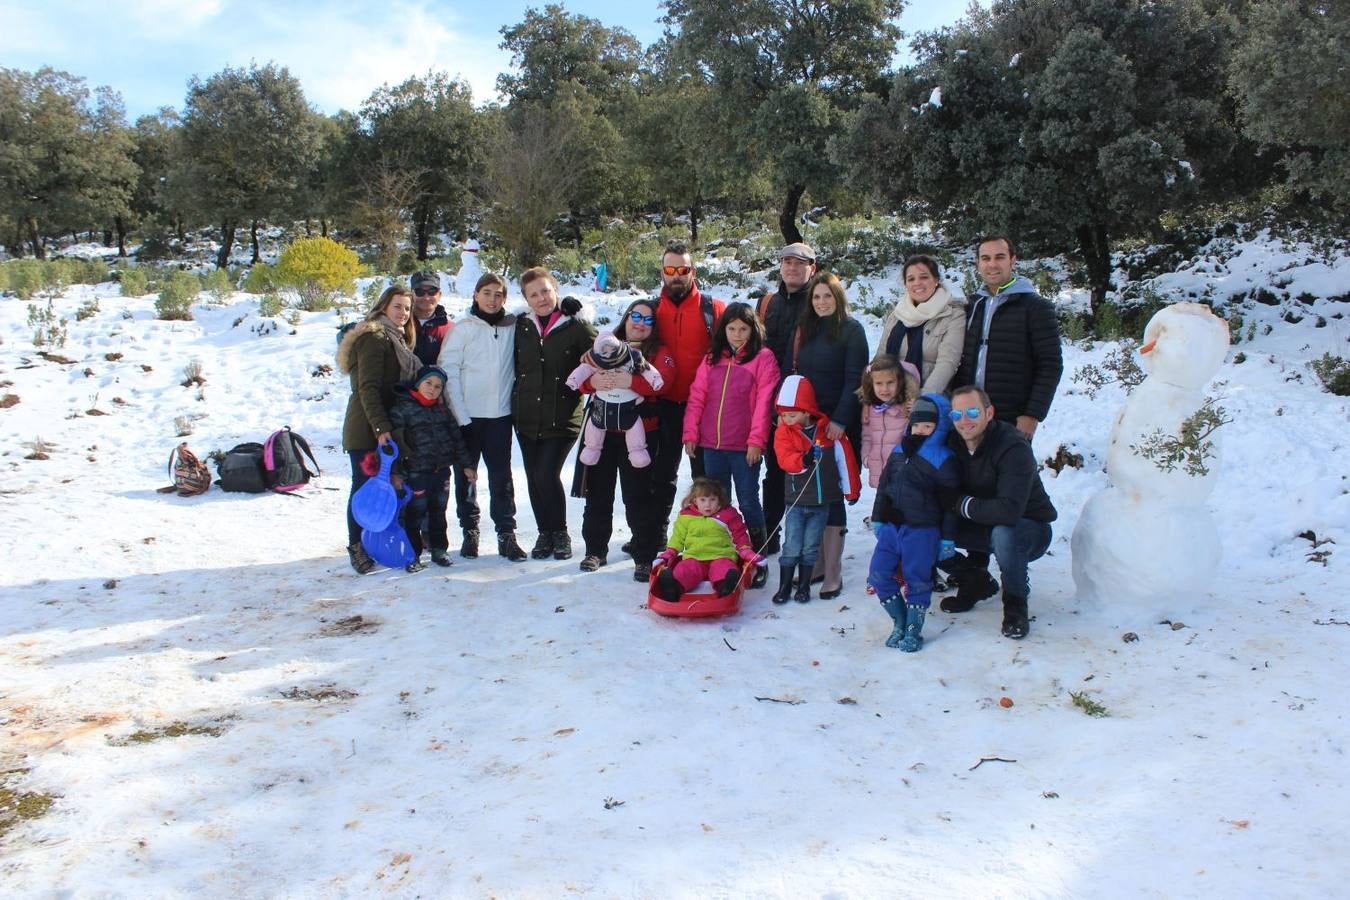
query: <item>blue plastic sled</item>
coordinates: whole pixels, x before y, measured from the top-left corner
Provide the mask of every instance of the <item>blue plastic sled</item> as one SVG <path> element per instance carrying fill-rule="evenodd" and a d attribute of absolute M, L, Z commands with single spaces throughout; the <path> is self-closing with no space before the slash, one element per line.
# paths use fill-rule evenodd
<path fill-rule="evenodd" d="M 389 568 L 403 568 L 414 560 L 415 554 L 411 543 L 399 520 L 399 514 L 411 495 L 409 491 L 396 499 L 395 514 L 392 521 L 387 528 L 379 531 L 363 530 L 361 537 L 362 546 L 375 561 Z"/>
<path fill-rule="evenodd" d="M 398 446 L 391 442 L 377 448 L 380 459 L 380 472 L 369 479 L 356 491 L 351 500 L 352 514 L 357 523 L 367 530 L 373 532 L 382 532 L 397 520 L 397 513 L 400 506 L 396 492 L 390 481 L 390 472 L 399 455 Z M 386 446 L 392 453 L 386 452 Z"/>

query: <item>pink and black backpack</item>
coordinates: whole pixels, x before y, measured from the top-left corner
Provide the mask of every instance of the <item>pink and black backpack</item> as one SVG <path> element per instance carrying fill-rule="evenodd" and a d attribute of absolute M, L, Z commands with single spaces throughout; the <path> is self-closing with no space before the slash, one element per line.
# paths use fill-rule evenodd
<path fill-rule="evenodd" d="M 271 491 L 287 493 L 296 491 L 305 486 L 311 478 L 320 474 L 320 468 L 306 440 L 287 426 L 269 435 L 263 446 L 262 466 L 264 483 Z M 313 466 L 313 472 L 305 465 L 305 456 Z"/>

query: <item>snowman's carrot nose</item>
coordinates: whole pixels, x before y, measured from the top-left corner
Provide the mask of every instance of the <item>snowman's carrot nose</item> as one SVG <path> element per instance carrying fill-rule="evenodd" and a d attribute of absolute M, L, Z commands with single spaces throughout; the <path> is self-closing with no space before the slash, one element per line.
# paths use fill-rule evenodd
<path fill-rule="evenodd" d="M 1141 347 L 1139 351 L 1142 354 L 1146 354 L 1153 350 L 1157 342 L 1156 338 Z"/>

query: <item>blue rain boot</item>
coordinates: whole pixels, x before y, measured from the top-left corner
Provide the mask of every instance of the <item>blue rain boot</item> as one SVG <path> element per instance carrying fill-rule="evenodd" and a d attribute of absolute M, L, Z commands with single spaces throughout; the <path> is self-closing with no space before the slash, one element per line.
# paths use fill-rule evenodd
<path fill-rule="evenodd" d="M 923 645 L 922 631 L 926 616 L 927 608 L 913 604 L 906 604 L 906 622 L 903 636 L 898 645 L 903 652 L 917 652 Z"/>
<path fill-rule="evenodd" d="M 899 596 L 881 599 L 880 603 L 893 620 L 895 624 L 892 632 L 886 641 L 886 646 L 890 648 L 898 647 L 905 633 L 906 623 L 905 604 Z"/>

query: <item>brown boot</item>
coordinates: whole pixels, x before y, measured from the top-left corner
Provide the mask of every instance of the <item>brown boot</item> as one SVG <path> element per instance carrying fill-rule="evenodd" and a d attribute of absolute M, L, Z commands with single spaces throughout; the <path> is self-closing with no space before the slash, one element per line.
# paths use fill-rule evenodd
<path fill-rule="evenodd" d="M 823 533 L 816 571 L 824 576 L 819 595 L 823 599 L 832 599 L 839 596 L 843 589 L 841 571 L 845 529 L 840 526 L 827 526 Z"/>

